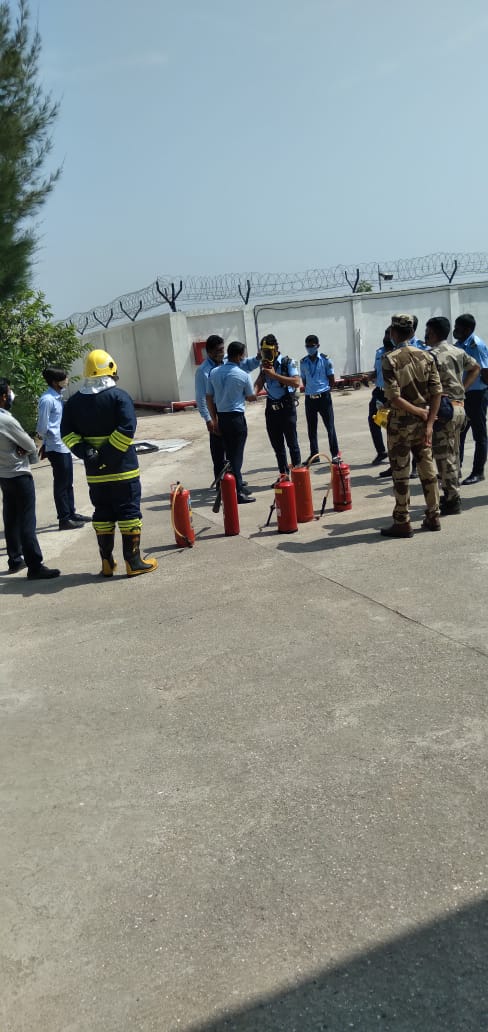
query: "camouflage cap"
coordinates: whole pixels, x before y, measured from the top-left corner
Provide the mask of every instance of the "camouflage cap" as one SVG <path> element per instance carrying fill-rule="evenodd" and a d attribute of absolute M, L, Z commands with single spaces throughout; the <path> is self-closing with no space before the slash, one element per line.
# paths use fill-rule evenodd
<path fill-rule="evenodd" d="M 392 316 L 391 325 L 399 328 L 405 330 L 411 329 L 413 331 L 414 324 L 412 316 L 407 314 L 400 313 Z"/>

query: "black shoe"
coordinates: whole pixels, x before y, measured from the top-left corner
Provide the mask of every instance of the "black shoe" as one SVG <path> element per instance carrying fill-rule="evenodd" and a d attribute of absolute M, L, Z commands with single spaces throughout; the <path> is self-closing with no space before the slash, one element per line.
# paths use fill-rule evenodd
<path fill-rule="evenodd" d="M 252 503 L 256 501 L 255 497 L 252 496 L 247 494 L 238 494 L 237 497 L 237 502 L 240 504 L 245 504 Z"/>
<path fill-rule="evenodd" d="M 308 465 L 320 463 L 320 456 L 316 454 L 315 456 L 310 455 L 305 461 L 305 465 Z"/>
<path fill-rule="evenodd" d="M 26 568 L 26 564 L 27 565 L 23 559 L 13 562 L 9 561 L 8 565 L 8 569 L 9 573 L 13 574 L 17 573 Z"/>
<path fill-rule="evenodd" d="M 462 510 L 462 504 L 460 498 L 456 498 L 451 501 L 447 501 L 446 499 L 442 499 L 440 503 L 440 515 L 443 516 L 461 514 Z"/>
<path fill-rule="evenodd" d="M 416 467 L 414 470 L 413 468 L 409 476 L 409 479 L 415 479 L 419 476 Z"/>
<path fill-rule="evenodd" d="M 385 451 L 384 453 L 378 453 L 376 457 L 372 460 L 371 465 L 374 466 L 378 465 L 382 463 L 388 459 L 388 455 Z"/>
<path fill-rule="evenodd" d="M 91 523 L 93 518 L 76 513 L 70 516 L 70 520 L 81 523 Z"/>
<path fill-rule="evenodd" d="M 28 569 L 27 575 L 27 579 L 32 580 L 40 580 L 56 578 L 60 575 L 60 569 L 53 569 L 46 567 L 43 563 L 40 566 L 33 569 Z"/>
<path fill-rule="evenodd" d="M 485 479 L 484 474 L 478 475 L 472 472 L 469 476 L 462 481 L 462 485 L 468 486 L 482 481 Z"/>
<path fill-rule="evenodd" d="M 59 531 L 65 531 L 77 529 L 81 529 L 83 523 L 77 520 L 71 519 L 59 521 Z"/>
<path fill-rule="evenodd" d="M 388 467 L 388 469 L 384 470 L 379 473 L 379 477 L 382 478 L 392 477 L 392 474 L 391 467 Z"/>
<path fill-rule="evenodd" d="M 405 523 L 394 523 L 388 527 L 382 528 L 380 532 L 382 536 L 394 538 L 413 538 L 413 533 L 410 522 Z"/>
<path fill-rule="evenodd" d="M 242 486 L 240 494 L 247 496 L 251 496 L 252 494 L 252 489 L 247 486 L 247 485 L 243 483 Z"/>

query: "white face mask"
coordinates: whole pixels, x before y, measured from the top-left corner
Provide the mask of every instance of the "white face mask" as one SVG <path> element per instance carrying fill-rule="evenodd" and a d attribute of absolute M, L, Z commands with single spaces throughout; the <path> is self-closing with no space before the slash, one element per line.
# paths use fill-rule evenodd
<path fill-rule="evenodd" d="M 10 388 L 9 389 L 8 396 L 10 404 L 12 405 L 15 399 L 15 395 L 14 391 Z"/>

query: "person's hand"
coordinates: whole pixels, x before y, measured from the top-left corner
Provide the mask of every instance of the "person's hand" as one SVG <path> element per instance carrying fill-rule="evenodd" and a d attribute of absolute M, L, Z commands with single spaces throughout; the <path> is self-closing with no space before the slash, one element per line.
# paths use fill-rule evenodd
<path fill-rule="evenodd" d="M 278 379 L 280 374 L 277 373 L 272 366 L 269 368 L 263 367 L 265 368 L 266 376 L 271 379 L 277 380 Z"/>
<path fill-rule="evenodd" d="M 429 410 L 427 409 L 419 409 L 419 415 L 420 419 L 426 423 L 427 423 L 429 416 Z"/>
<path fill-rule="evenodd" d="M 28 453 L 22 447 L 18 446 L 16 448 L 16 454 L 20 457 L 22 457 L 26 455 Z"/>
<path fill-rule="evenodd" d="M 210 418 L 210 419 L 206 421 L 206 423 L 207 429 L 209 433 L 214 433 L 215 431 L 215 421 Z"/>

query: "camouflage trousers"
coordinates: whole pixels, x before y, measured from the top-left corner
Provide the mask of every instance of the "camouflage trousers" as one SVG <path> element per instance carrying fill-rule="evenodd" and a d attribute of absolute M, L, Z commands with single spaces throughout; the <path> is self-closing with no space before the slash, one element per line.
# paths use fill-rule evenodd
<path fill-rule="evenodd" d="M 410 486 L 409 481 L 412 454 L 416 462 L 425 500 L 427 515 L 439 515 L 439 494 L 436 470 L 431 447 L 424 444 L 425 432 L 425 423 L 415 416 L 405 413 L 398 413 L 394 409 L 389 414 L 387 432 L 388 454 L 392 471 L 395 506 L 393 512 L 393 520 L 397 523 L 409 523 Z"/>
<path fill-rule="evenodd" d="M 460 434 L 465 422 L 465 414 L 464 407 L 455 405 L 453 419 L 447 423 L 443 424 L 439 429 L 434 429 L 432 443 L 432 450 L 439 474 L 446 501 L 455 501 L 460 498 L 459 485 L 459 458 Z"/>

